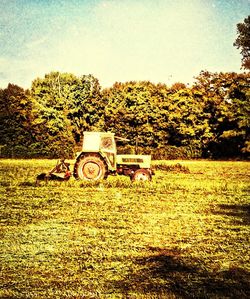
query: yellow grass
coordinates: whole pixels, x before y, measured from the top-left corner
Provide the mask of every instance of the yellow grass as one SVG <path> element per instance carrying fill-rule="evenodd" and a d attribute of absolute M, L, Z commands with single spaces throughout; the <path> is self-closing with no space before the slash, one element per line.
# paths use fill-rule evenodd
<path fill-rule="evenodd" d="M 76 181 L 72 178 L 67 182 L 54 182 L 35 184 L 35 175 L 54 167 L 55 161 L 49 160 L 0 160 L 1 227 L 0 258 L 1 269 L 0 276 L 0 298 L 249 298 L 249 274 L 250 270 L 249 251 L 249 206 L 249 182 L 250 166 L 249 162 L 181 161 L 153 161 L 155 167 L 160 164 L 173 165 L 179 163 L 189 169 L 189 173 L 178 171 L 157 171 L 151 183 L 131 183 L 127 177 L 110 177 L 104 182 L 92 184 Z"/>

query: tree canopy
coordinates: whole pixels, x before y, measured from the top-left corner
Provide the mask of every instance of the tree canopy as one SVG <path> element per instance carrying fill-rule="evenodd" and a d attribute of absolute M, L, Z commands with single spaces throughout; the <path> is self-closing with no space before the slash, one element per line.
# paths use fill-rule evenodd
<path fill-rule="evenodd" d="M 250 67 L 250 14 L 248 17 L 244 19 L 244 22 L 237 24 L 237 33 L 238 35 L 236 41 L 234 42 L 234 46 L 241 50 L 242 60 L 242 67 L 247 70 L 248 69 L 249 71 Z"/>
<path fill-rule="evenodd" d="M 194 85 L 189 87 L 179 82 L 169 87 L 164 84 L 154 84 L 148 81 L 133 81 L 122 83 L 117 82 L 111 87 L 102 90 L 97 78 L 91 75 L 76 76 L 68 73 L 52 72 L 34 80 L 30 91 L 10 83 L 6 89 L 0 89 L 0 150 L 1 156 L 46 157 L 73 157 L 84 131 L 111 131 L 122 137 L 126 137 L 131 140 L 130 145 L 120 145 L 119 149 L 123 152 L 133 152 L 136 144 L 142 153 L 151 153 L 156 159 L 211 157 L 215 158 L 246 157 L 250 154 L 249 124 L 250 106 L 250 77 L 249 73 L 214 73 L 203 71 L 197 76 Z"/>

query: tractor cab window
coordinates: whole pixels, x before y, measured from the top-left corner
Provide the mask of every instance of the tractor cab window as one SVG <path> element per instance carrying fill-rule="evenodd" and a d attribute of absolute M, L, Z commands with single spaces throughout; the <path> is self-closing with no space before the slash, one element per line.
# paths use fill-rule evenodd
<path fill-rule="evenodd" d="M 114 151 L 115 149 L 115 145 L 112 137 L 102 137 L 101 140 L 101 144 L 100 148 L 103 150 Z"/>
<path fill-rule="evenodd" d="M 83 150 L 86 151 L 98 151 L 99 149 L 100 138 L 99 134 L 85 134 L 83 140 Z"/>

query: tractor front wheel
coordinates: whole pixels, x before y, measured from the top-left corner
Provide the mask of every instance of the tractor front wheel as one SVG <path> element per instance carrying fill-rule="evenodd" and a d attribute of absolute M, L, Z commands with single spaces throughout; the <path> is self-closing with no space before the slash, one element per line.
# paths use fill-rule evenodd
<path fill-rule="evenodd" d="M 131 180 L 134 181 L 151 181 L 152 178 L 150 172 L 146 169 L 139 169 L 135 171 L 131 177 Z"/>
<path fill-rule="evenodd" d="M 77 179 L 93 181 L 101 180 L 107 178 L 108 173 L 108 169 L 106 164 L 104 160 L 97 154 L 85 154 L 77 159 L 77 160 L 74 167 L 74 177 Z"/>

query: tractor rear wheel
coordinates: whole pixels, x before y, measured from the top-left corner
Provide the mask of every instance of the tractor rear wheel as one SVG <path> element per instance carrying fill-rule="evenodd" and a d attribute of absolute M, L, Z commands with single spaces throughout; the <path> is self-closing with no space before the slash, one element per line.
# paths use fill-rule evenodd
<path fill-rule="evenodd" d="M 104 160 L 97 154 L 87 154 L 80 156 L 77 160 L 74 167 L 74 177 L 77 179 L 85 180 L 94 181 L 105 179 L 107 178 L 108 172 L 108 168 Z"/>
<path fill-rule="evenodd" d="M 152 178 L 150 172 L 146 169 L 139 169 L 135 171 L 131 177 L 131 180 L 134 181 L 151 181 Z"/>

